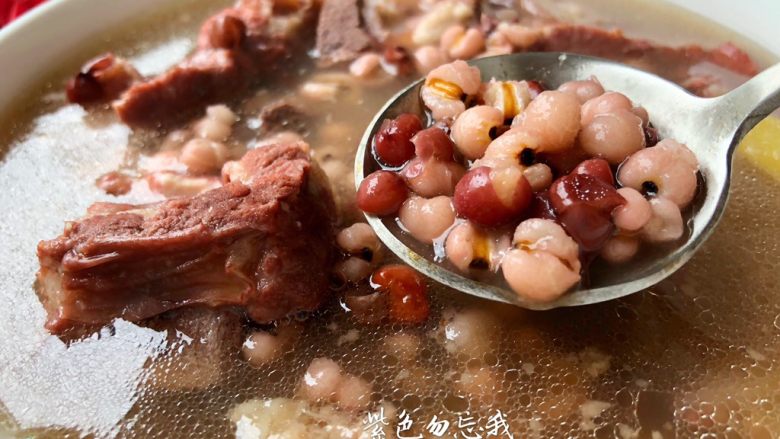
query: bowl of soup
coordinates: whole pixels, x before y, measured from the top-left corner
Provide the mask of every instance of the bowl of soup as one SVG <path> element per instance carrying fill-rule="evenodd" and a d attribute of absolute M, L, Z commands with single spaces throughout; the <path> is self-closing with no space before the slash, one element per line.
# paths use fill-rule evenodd
<path fill-rule="evenodd" d="M 468 297 L 413 272 L 382 245 L 357 206 L 353 164 L 360 139 L 377 111 L 399 90 L 448 62 L 517 52 L 562 51 L 611 58 L 665 77 L 704 97 L 725 94 L 776 61 L 780 48 L 769 38 L 778 6 L 761 1 L 744 7 L 754 24 L 740 30 L 725 3 L 683 4 L 604 1 L 534 2 L 283 0 L 223 2 L 134 2 L 118 5 L 92 0 L 53 1 L 0 31 L 0 56 L 5 72 L 0 91 L 2 161 L 0 165 L 0 238 L 2 307 L 0 361 L 0 431 L 27 437 L 163 437 L 318 438 L 433 437 L 777 437 L 780 433 L 780 352 L 780 271 L 778 267 L 780 192 L 780 121 L 773 116 L 757 125 L 735 153 L 729 202 L 718 230 L 684 268 L 647 291 L 595 305 L 539 311 Z M 550 173 L 562 174 L 567 165 L 549 162 Z"/>

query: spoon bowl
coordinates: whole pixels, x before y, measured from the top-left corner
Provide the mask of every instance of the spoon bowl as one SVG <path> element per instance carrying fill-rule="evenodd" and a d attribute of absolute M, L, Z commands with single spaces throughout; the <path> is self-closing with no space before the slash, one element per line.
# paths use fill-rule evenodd
<path fill-rule="evenodd" d="M 703 182 L 693 203 L 685 242 L 668 252 L 653 258 L 643 258 L 635 263 L 623 265 L 599 276 L 589 287 L 571 291 L 554 301 L 542 303 L 525 300 L 509 289 L 463 276 L 447 263 L 433 261 L 425 255 L 430 253 L 430 249 L 407 235 L 393 219 L 366 215 L 367 220 L 384 244 L 402 260 L 424 275 L 466 294 L 538 310 L 591 304 L 619 298 L 645 289 L 668 277 L 686 263 L 710 235 L 723 214 L 728 195 L 732 155 L 737 145 L 749 130 L 780 105 L 780 64 L 771 67 L 728 94 L 715 98 L 702 98 L 694 96 L 681 87 L 658 76 L 613 61 L 573 54 L 547 52 L 504 55 L 474 60 L 468 63 L 480 69 L 483 79 L 512 80 L 533 79 L 555 88 L 565 82 L 596 76 L 607 90 L 619 91 L 646 108 L 661 138 L 672 138 L 687 145 L 698 158 Z M 365 176 L 380 168 L 372 157 L 371 141 L 384 119 L 394 118 L 403 113 L 425 114 L 419 95 L 425 79 L 420 79 L 396 94 L 375 116 L 361 140 L 355 159 L 355 180 L 357 188 Z"/>

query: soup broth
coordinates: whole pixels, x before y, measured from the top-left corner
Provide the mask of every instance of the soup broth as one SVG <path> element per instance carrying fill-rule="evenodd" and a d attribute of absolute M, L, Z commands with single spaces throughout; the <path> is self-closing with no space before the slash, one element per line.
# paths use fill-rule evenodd
<path fill-rule="evenodd" d="M 62 79 L 76 68 L 72 64 L 52 76 L 40 92 L 29 93 L 1 134 L 5 155 L 0 168 L 0 205 L 6 209 L 0 224 L 0 291 L 5 303 L 0 312 L 0 365 L 0 429 L 27 436 L 50 437 L 229 437 L 237 431 L 230 411 L 246 401 L 298 397 L 298 386 L 313 358 L 327 357 L 372 385 L 370 413 L 339 411 L 333 416 L 367 432 L 380 412 L 388 418 L 388 437 L 395 437 L 396 429 L 408 436 L 436 437 L 436 427 L 448 423 L 444 437 L 512 433 L 516 437 L 656 437 L 773 437 L 780 435 L 780 266 L 777 255 L 780 244 L 780 182 L 750 163 L 742 148 L 735 156 L 731 196 L 724 219 L 702 250 L 683 269 L 649 290 L 622 299 L 585 307 L 536 312 L 474 299 L 430 282 L 431 317 L 424 326 L 383 325 L 375 328 L 355 322 L 338 299 L 313 315 L 300 317 L 303 330 L 280 359 L 260 367 L 251 367 L 235 348 L 221 353 L 217 373 L 203 358 L 181 358 L 192 343 L 222 343 L 219 333 L 201 341 L 181 331 L 117 320 L 110 326 L 68 343 L 43 330 L 44 313 L 31 284 L 38 266 L 34 250 L 38 241 L 60 233 L 64 220 L 80 217 L 93 201 L 150 202 L 161 198 L 149 191 L 135 190 L 118 198 L 104 194 L 93 182 L 102 174 L 119 169 L 131 172 L 160 149 L 169 133 L 132 132 L 108 111 L 87 112 L 65 102 Z M 240 117 L 228 144 L 235 155 L 257 140 L 258 114 L 265 105 L 284 99 L 306 108 L 304 138 L 333 185 L 342 228 L 362 219 L 354 206 L 353 156 L 364 130 L 380 106 L 412 78 L 380 77 L 355 81 L 344 66 L 321 70 L 305 58 L 289 65 L 290 76 L 258 89 L 239 102 L 229 103 Z M 624 27 L 628 32 L 675 44 L 686 42 L 713 46 L 730 39 L 747 48 L 762 66 L 773 57 L 723 30 L 680 11 L 643 1 L 630 8 L 614 0 L 575 2 L 545 2 L 554 12 L 571 20 Z M 144 73 L 159 72 L 188 53 L 196 27 L 220 5 L 194 3 L 149 22 L 135 23 L 87 50 L 88 56 L 108 47 L 129 58 Z M 337 99 L 323 100 L 306 94 L 305 84 L 334 84 Z M 758 130 L 780 122 L 768 119 Z M 370 289 L 364 282 L 353 289 Z M 246 324 L 242 337 L 254 326 Z"/>

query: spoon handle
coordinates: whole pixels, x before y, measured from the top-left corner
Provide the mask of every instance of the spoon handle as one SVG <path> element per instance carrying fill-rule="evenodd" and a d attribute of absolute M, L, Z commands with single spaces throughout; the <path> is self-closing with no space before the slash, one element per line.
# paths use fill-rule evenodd
<path fill-rule="evenodd" d="M 780 108 L 780 62 L 766 69 L 739 87 L 727 94 L 713 100 L 710 109 L 710 117 L 715 119 L 712 125 L 721 127 L 724 135 L 733 137 L 732 145 L 736 144 L 757 124 L 776 109 Z"/>

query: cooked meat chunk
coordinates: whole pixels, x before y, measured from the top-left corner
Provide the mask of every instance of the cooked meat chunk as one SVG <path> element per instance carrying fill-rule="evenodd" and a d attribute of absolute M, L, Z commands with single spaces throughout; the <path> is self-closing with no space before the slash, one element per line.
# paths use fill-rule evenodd
<path fill-rule="evenodd" d="M 239 49 L 246 42 L 247 28 L 245 23 L 237 14 L 233 13 L 233 9 L 228 9 L 222 13 L 214 16 L 205 22 L 199 35 L 198 46 L 203 49 L 215 48 L 230 49 Z"/>
<path fill-rule="evenodd" d="M 317 27 L 316 49 L 322 62 L 327 65 L 354 59 L 360 52 L 370 47 L 372 42 L 368 34 L 362 29 L 360 21 L 360 12 L 357 0 L 324 0 Z"/>
<path fill-rule="evenodd" d="M 232 98 L 245 91 L 249 84 L 249 76 L 245 75 L 250 62 L 240 52 L 224 49 L 209 49 L 196 52 L 193 56 L 159 76 L 133 86 L 114 104 L 114 108 L 120 118 L 130 126 L 146 126 L 165 122 L 178 117 L 185 117 L 192 113 L 193 109 L 202 107 L 203 103 Z"/>
<path fill-rule="evenodd" d="M 261 127 L 262 134 L 267 134 L 276 133 L 282 131 L 292 131 L 300 133 L 305 133 L 308 127 L 310 120 L 310 116 L 299 106 L 290 102 L 286 99 L 282 99 L 268 104 L 263 107 L 260 113 L 259 117 L 262 124 Z"/>
<path fill-rule="evenodd" d="M 538 28 L 537 36 L 527 47 L 519 49 L 529 51 L 558 51 L 584 54 L 617 60 L 657 74 L 675 82 L 685 84 L 692 92 L 707 96 L 715 94 L 709 91 L 719 88 L 708 88 L 718 81 L 714 76 L 696 74 L 697 70 L 708 69 L 707 65 L 732 71 L 735 82 L 726 88 L 734 88 L 758 72 L 758 68 L 751 58 L 742 50 L 729 43 L 710 50 L 697 45 L 674 47 L 659 45 L 646 40 L 627 37 L 620 29 L 609 30 L 585 25 L 578 25 L 562 23 Z"/>
<path fill-rule="evenodd" d="M 125 60 L 110 53 L 106 53 L 87 62 L 78 74 L 69 81 L 66 88 L 66 93 L 69 101 L 83 105 L 105 102 L 115 99 L 134 82 L 142 78 L 136 69 Z"/>
<path fill-rule="evenodd" d="M 41 267 L 37 275 L 39 297 L 48 313 L 47 328 L 55 334 L 75 326 L 105 324 L 118 317 L 133 321 L 144 319 L 172 309 L 199 304 L 211 307 L 235 306 L 245 308 L 248 317 L 258 322 L 268 322 L 296 312 L 316 309 L 327 297 L 327 280 L 332 260 L 334 207 L 329 187 L 321 172 L 310 160 L 307 144 L 301 143 L 271 146 L 250 151 L 239 162 L 230 162 L 223 186 L 190 198 L 180 198 L 149 205 L 120 205 L 113 209 L 103 205 L 89 216 L 67 225 L 63 234 L 56 239 L 39 242 L 38 255 Z"/>
<path fill-rule="evenodd" d="M 757 74 L 757 67 L 745 53 L 729 43 L 714 50 L 708 50 L 696 45 L 683 46 L 677 48 L 658 45 L 645 40 L 629 38 L 619 29 L 608 30 L 584 25 L 561 24 L 545 28 L 538 40 L 528 48 L 532 50 L 551 51 L 567 51 L 627 61 L 643 58 L 650 64 L 668 67 L 679 66 L 681 71 L 694 62 L 707 61 L 717 64 L 741 74 L 751 76 Z M 738 55 L 744 62 L 736 63 L 731 60 Z"/>
<path fill-rule="evenodd" d="M 308 30 L 313 27 L 307 25 L 316 15 L 315 4 L 310 1 L 299 1 L 295 11 L 285 9 L 277 14 L 272 0 L 239 0 L 235 5 L 214 15 L 203 24 L 198 39 L 198 46 L 194 53 L 178 65 L 158 76 L 132 85 L 113 106 L 121 120 L 129 125 L 139 127 L 154 127 L 179 121 L 198 113 L 208 104 L 232 99 L 242 94 L 255 82 L 279 71 L 281 61 L 291 56 L 301 44 L 307 41 Z"/>
<path fill-rule="evenodd" d="M 306 2 L 301 2 L 298 14 L 293 14 L 294 19 L 274 17 L 273 0 L 239 0 L 234 7 L 228 8 L 207 19 L 201 27 L 198 39 L 198 50 L 220 49 L 220 48 L 236 50 L 245 54 L 251 59 L 253 66 L 261 70 L 269 68 L 271 64 L 287 54 L 289 49 L 285 45 L 291 43 L 290 39 L 312 12 L 312 5 Z"/>

